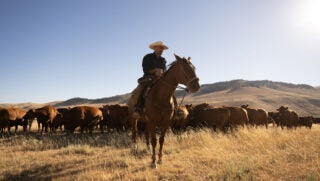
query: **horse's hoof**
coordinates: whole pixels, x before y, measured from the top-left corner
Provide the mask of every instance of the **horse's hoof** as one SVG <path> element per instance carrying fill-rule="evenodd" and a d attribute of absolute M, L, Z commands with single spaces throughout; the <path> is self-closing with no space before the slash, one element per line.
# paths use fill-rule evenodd
<path fill-rule="evenodd" d="M 138 148 L 138 146 L 135 142 L 133 145 L 132 143 L 132 148 L 130 149 L 134 150 L 137 150 Z"/>
<path fill-rule="evenodd" d="M 137 144 L 133 144 L 131 147 L 131 153 L 136 154 L 137 154 L 138 149 L 138 145 Z"/>
<path fill-rule="evenodd" d="M 151 153 L 151 148 L 149 147 L 146 148 L 147 154 L 151 155 L 152 151 Z"/>
<path fill-rule="evenodd" d="M 160 166 L 162 164 L 162 160 L 158 160 L 157 164 L 158 163 Z"/>
<path fill-rule="evenodd" d="M 157 165 L 154 161 L 151 165 L 151 169 L 152 168 L 156 169 L 157 167 Z"/>

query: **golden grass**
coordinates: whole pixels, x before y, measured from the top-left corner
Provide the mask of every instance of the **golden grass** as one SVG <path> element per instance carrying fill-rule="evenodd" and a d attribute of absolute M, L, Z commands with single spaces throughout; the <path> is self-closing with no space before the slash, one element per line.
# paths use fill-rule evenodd
<path fill-rule="evenodd" d="M 137 151 L 132 152 L 130 148 L 130 135 L 123 133 L 84 135 L 77 134 L 72 136 L 47 134 L 41 137 L 33 132 L 27 136 L 22 134 L 0 139 L 0 180 L 320 180 L 320 144 L 319 140 L 320 134 L 320 126 L 316 125 L 312 129 L 300 128 L 296 130 L 283 130 L 276 128 L 241 129 L 234 133 L 215 133 L 209 130 L 204 130 L 196 132 L 192 131 L 184 133 L 179 136 L 169 133 L 166 137 L 164 148 L 163 164 L 156 169 L 150 169 L 151 157 L 145 147 L 144 141 L 140 140 Z"/>

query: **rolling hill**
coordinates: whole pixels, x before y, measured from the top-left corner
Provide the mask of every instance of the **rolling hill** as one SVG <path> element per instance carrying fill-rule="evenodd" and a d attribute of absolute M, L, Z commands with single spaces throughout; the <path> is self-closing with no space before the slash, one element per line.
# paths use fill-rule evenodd
<path fill-rule="evenodd" d="M 219 83 L 203 85 L 198 93 L 186 97 L 186 103 L 198 103 L 205 102 L 216 105 L 220 105 L 239 106 L 244 104 L 248 104 L 252 107 L 257 107 L 266 109 L 268 111 L 274 111 L 282 105 L 287 106 L 302 115 L 309 115 L 320 116 L 320 90 L 311 86 L 302 84 L 297 85 L 279 82 L 265 81 L 256 81 L 234 80 L 227 82 L 219 82 Z"/>
<path fill-rule="evenodd" d="M 187 94 L 184 103 L 195 104 L 206 102 L 215 105 L 239 106 L 243 104 L 248 104 L 252 107 L 257 107 L 266 109 L 268 111 L 274 111 L 283 104 L 303 115 L 307 115 L 320 116 L 320 87 L 314 87 L 304 84 L 294 84 L 281 82 L 277 82 L 265 80 L 258 81 L 232 80 L 233 81 L 228 81 L 202 85 L 199 92 L 192 94 Z M 79 97 L 70 99 L 65 101 L 48 103 L 57 107 L 70 107 L 78 105 L 92 105 L 99 106 L 105 104 L 126 103 L 130 96 L 129 94 L 119 95 L 111 97 L 96 99 L 79 98 Z M 24 103 L 15 105 L 9 104 L 0 104 L 1 107 L 13 107 L 11 106 L 20 107 L 26 109 L 44 106 L 45 104 Z M 176 93 L 179 102 L 184 93 L 183 91 L 179 90 Z"/>

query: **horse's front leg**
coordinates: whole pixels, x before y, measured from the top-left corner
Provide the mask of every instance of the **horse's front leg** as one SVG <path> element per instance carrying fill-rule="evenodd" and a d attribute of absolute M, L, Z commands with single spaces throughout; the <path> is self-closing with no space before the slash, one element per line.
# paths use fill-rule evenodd
<path fill-rule="evenodd" d="M 138 119 L 134 118 L 131 118 L 132 132 L 132 140 L 133 144 L 136 144 L 137 142 L 137 125 Z"/>
<path fill-rule="evenodd" d="M 152 162 L 151 166 L 152 168 L 156 168 L 157 167 L 156 160 L 156 150 L 157 140 L 155 130 L 155 126 L 152 126 L 152 129 L 150 129 L 151 136 L 152 150 Z"/>
<path fill-rule="evenodd" d="M 162 153 L 164 141 L 165 135 L 168 128 L 168 127 L 161 129 L 161 134 L 159 140 L 160 147 L 159 148 L 159 157 L 158 164 L 162 164 Z"/>
<path fill-rule="evenodd" d="M 148 126 L 151 124 L 145 123 L 146 124 L 144 132 L 145 134 L 146 145 L 148 153 L 151 154 L 150 141 L 150 129 L 152 129 Z"/>

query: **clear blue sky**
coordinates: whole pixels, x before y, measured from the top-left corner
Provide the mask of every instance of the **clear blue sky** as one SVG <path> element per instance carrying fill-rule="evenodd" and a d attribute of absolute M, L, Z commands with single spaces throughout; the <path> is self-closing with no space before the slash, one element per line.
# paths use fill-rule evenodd
<path fill-rule="evenodd" d="M 163 55 L 169 63 L 174 60 L 173 53 L 186 57 L 191 56 L 202 84 L 235 79 L 260 80 L 269 80 L 308 84 L 314 86 L 320 86 L 319 70 L 320 62 L 320 14 L 311 9 L 320 5 L 316 1 L 310 0 L 216 0 L 164 0 L 160 1 L 140 0 L 1 0 L 0 8 L 0 103 L 34 102 L 40 103 L 58 100 L 64 100 L 74 97 L 97 98 L 112 96 L 130 92 L 136 87 L 136 79 L 142 75 L 141 61 L 145 54 L 152 52 L 147 46 L 152 42 L 160 40 L 170 47 Z"/>

